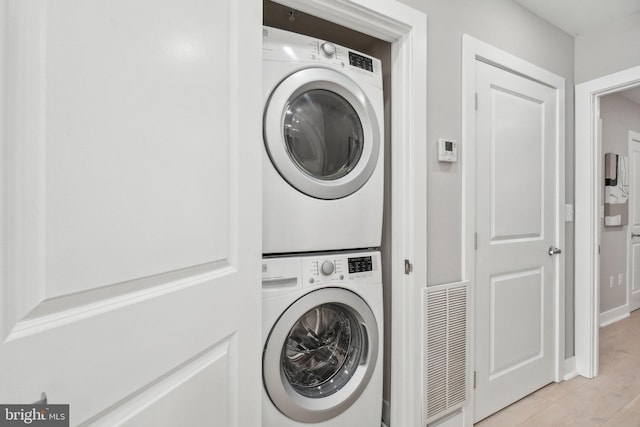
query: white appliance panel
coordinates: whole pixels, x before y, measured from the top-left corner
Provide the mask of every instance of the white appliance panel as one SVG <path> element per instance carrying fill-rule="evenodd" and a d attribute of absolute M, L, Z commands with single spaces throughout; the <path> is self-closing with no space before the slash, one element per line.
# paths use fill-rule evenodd
<path fill-rule="evenodd" d="M 322 427 L 380 426 L 382 407 L 383 310 L 382 301 L 382 280 L 379 252 L 362 252 L 349 253 L 329 253 L 296 257 L 263 258 L 263 427 L 302 427 L 322 423 Z M 318 384 L 317 388 L 325 397 L 314 395 L 316 389 L 300 387 L 295 382 L 300 378 L 313 380 L 312 375 L 323 375 L 313 371 L 323 369 L 323 357 L 315 357 L 301 375 L 292 374 L 286 368 L 292 364 L 282 355 L 291 353 L 291 341 L 287 341 L 299 325 L 297 320 L 324 310 L 345 311 L 345 322 L 352 323 L 354 332 L 362 337 L 351 337 L 352 341 L 360 339 L 356 344 L 357 359 L 350 365 L 347 357 L 335 375 Z M 295 357 L 305 363 L 304 357 L 314 354 L 312 349 L 314 334 L 310 333 L 306 343 Z M 313 330 L 332 319 L 314 318 L 316 321 L 306 325 Z M 316 355 L 323 354 L 320 349 L 328 346 L 319 345 Z M 342 382 L 333 390 L 330 383 L 334 382 Z M 334 357 L 335 352 L 326 358 Z M 307 339 L 303 335 L 299 340 Z"/>
<path fill-rule="evenodd" d="M 381 246 L 384 180 L 383 138 L 384 132 L 382 74 L 380 60 L 355 51 L 320 40 L 264 26 L 263 35 L 263 57 L 265 113 L 264 136 L 266 142 L 263 154 L 263 254 L 275 254 L 372 248 Z M 356 129 L 352 138 L 344 127 L 359 127 L 351 121 L 340 122 L 337 118 L 348 114 L 332 111 L 330 105 L 311 105 L 299 101 L 325 92 L 350 104 L 362 127 L 361 132 Z M 350 151 L 342 156 L 350 159 L 343 165 L 334 165 L 336 159 L 318 149 L 333 143 L 334 135 L 348 141 L 360 154 L 352 156 Z M 300 128 L 307 131 L 307 136 L 291 135 L 290 128 L 307 119 L 312 125 Z M 296 154 L 293 143 L 307 143 L 307 149 Z M 301 104 L 295 112 L 291 111 L 293 104 Z M 327 176 L 322 175 L 326 168 Z"/>

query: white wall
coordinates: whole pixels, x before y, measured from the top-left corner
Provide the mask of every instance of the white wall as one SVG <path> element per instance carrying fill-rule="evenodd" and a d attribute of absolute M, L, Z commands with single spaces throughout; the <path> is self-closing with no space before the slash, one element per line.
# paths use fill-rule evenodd
<path fill-rule="evenodd" d="M 566 203 L 573 203 L 573 69 L 574 42 L 572 37 L 510 0 L 400 0 L 408 5 L 424 12 L 428 17 L 428 115 L 427 119 L 429 159 L 427 163 L 428 175 L 428 285 L 434 285 L 461 280 L 461 163 L 443 164 L 437 162 L 436 142 L 439 137 L 446 137 L 461 141 L 461 36 L 466 33 L 566 78 Z M 573 224 L 567 224 L 566 233 L 566 293 L 567 355 L 573 355 Z M 465 147 L 460 148 L 460 156 L 465 157 Z"/>
<path fill-rule="evenodd" d="M 600 292 L 600 314 L 626 304 L 627 262 L 627 240 L 628 226 L 601 227 Z M 613 94 L 602 97 L 600 103 L 602 126 L 602 137 L 603 153 L 613 153 L 621 155 L 628 155 L 628 130 L 640 132 L 640 106 L 619 94 Z M 623 274 L 623 286 L 618 285 L 618 274 Z M 614 286 L 610 287 L 610 276 L 614 276 Z"/>
<path fill-rule="evenodd" d="M 437 163 L 436 141 L 441 136 L 461 141 L 461 63 L 462 35 L 468 34 L 566 78 L 566 203 L 573 203 L 573 69 L 574 47 L 573 38 L 510 0 L 398 0 L 428 15 L 428 114 L 427 118 L 429 158 L 425 166 L 428 172 L 428 260 L 415 260 L 415 262 L 428 262 L 428 285 L 435 285 L 457 281 L 462 278 L 461 263 L 462 250 L 461 237 L 461 186 L 462 182 L 460 162 L 453 164 Z M 567 224 L 566 230 L 566 302 L 566 349 L 567 355 L 573 355 L 573 224 Z M 324 36 L 314 31 L 327 31 L 327 27 L 314 28 L 310 20 L 303 18 L 289 25 L 293 31 L 310 32 L 319 37 Z M 275 9 L 269 2 L 265 2 L 265 13 L 278 20 L 286 18 L 279 5 Z M 356 46 L 357 40 L 347 39 L 334 41 L 367 52 L 366 46 Z M 385 369 L 385 398 L 389 398 L 388 381 L 389 371 Z M 340 29 L 331 27 L 333 38 L 343 36 Z M 461 157 L 465 156 L 465 147 L 461 147 Z"/>
<path fill-rule="evenodd" d="M 640 12 L 596 30 L 578 36 L 575 40 L 575 80 L 576 84 L 580 83 L 640 65 Z"/>

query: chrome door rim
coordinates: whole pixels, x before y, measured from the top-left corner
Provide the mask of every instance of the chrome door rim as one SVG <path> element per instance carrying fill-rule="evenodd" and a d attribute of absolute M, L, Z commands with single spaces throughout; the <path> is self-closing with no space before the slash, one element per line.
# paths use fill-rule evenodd
<path fill-rule="evenodd" d="M 344 412 L 358 399 L 368 384 L 375 368 L 378 355 L 379 334 L 375 316 L 365 301 L 354 292 L 341 288 L 323 288 L 305 295 L 289 306 L 275 323 L 267 339 L 263 355 L 263 378 L 266 391 L 274 405 L 287 417 L 301 422 L 314 423 L 328 420 Z M 281 368 L 281 359 L 282 349 L 291 328 L 306 312 L 322 304 L 335 304 L 349 310 L 358 321 L 366 334 L 367 348 L 351 379 L 338 391 L 326 397 L 309 398 L 297 393 L 287 380 Z"/>
<path fill-rule="evenodd" d="M 325 68 L 308 68 L 293 73 L 286 78 L 273 90 L 266 103 L 263 126 L 265 147 L 274 166 L 283 178 L 292 186 L 303 193 L 319 199 L 339 199 L 354 193 L 366 183 L 376 168 L 380 152 L 381 140 L 377 117 L 373 106 L 360 87 L 347 76 L 334 70 Z M 284 120 L 288 105 L 300 95 L 311 90 L 326 90 L 334 93 L 345 99 L 355 110 L 362 125 L 364 136 L 364 145 L 362 154 L 356 167 L 349 174 L 334 180 L 323 180 L 315 178 L 301 170 L 290 157 L 284 139 Z"/>

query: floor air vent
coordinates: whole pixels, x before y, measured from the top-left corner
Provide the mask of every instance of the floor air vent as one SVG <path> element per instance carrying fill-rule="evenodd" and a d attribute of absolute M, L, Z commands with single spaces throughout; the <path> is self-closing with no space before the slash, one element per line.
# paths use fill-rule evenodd
<path fill-rule="evenodd" d="M 466 401 L 467 386 L 468 322 L 468 282 L 425 288 L 423 297 L 425 310 L 424 321 L 425 390 L 424 417 L 426 423 L 430 422 L 462 407 Z"/>

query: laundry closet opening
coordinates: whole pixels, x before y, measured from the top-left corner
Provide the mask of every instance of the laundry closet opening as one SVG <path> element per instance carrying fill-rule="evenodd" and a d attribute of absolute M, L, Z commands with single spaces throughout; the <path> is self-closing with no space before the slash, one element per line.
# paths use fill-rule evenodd
<path fill-rule="evenodd" d="M 384 157 L 384 202 L 381 251 L 383 286 L 384 312 L 384 336 L 383 369 L 384 373 L 383 388 L 383 420 L 388 421 L 389 417 L 391 358 L 391 263 L 392 259 L 391 246 L 391 153 L 391 44 L 387 42 L 336 24 L 326 20 L 301 12 L 271 1 L 265 0 L 263 4 L 263 25 L 325 40 L 363 53 L 379 59 L 382 63 L 384 110 L 384 133 L 383 137 Z"/>

